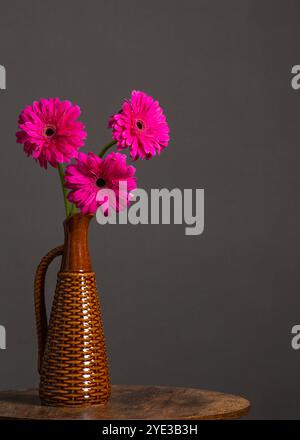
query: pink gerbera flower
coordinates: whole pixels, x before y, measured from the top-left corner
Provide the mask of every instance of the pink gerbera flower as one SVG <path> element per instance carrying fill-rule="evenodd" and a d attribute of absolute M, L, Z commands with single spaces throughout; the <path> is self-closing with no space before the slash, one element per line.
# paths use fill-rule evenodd
<path fill-rule="evenodd" d="M 60 101 L 59 98 L 50 98 L 36 101 L 31 105 L 27 106 L 22 112 L 19 117 L 19 127 L 20 131 L 16 133 L 18 143 L 24 144 L 24 150 L 26 154 L 38 160 L 42 167 L 47 168 L 48 163 L 54 167 L 59 163 L 67 163 L 78 154 L 78 149 L 83 146 L 86 135 L 83 123 L 77 120 L 81 112 L 79 106 L 73 104 L 69 101 Z"/>
<path fill-rule="evenodd" d="M 163 111 L 158 102 L 143 92 L 134 90 L 131 95 L 131 99 L 124 102 L 121 110 L 110 118 L 109 125 L 112 129 L 112 133 L 113 139 L 117 141 L 117 145 L 120 150 L 130 146 L 130 155 L 134 161 L 138 158 L 145 159 L 149 159 L 162 150 L 168 145 L 169 139 L 169 128 Z"/>
<path fill-rule="evenodd" d="M 71 190 L 68 196 L 69 201 L 73 203 L 85 214 L 94 214 L 100 205 L 104 215 L 108 215 L 110 207 L 117 211 L 119 211 L 130 204 L 131 192 L 136 188 L 135 167 L 126 165 L 126 155 L 113 152 L 103 159 L 90 152 L 89 154 L 79 153 L 75 165 L 69 165 L 66 167 L 65 182 L 65 186 Z M 115 203 L 107 197 L 97 197 L 100 189 L 105 193 L 105 190 L 113 190 L 115 198 Z"/>

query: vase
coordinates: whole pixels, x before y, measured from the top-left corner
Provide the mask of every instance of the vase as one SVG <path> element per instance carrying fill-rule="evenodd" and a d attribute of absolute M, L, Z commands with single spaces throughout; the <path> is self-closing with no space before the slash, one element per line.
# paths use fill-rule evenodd
<path fill-rule="evenodd" d="M 64 245 L 51 250 L 41 261 L 36 272 L 34 287 L 35 308 L 38 339 L 38 369 L 40 376 L 39 394 L 42 405 L 57 406 L 87 406 L 107 403 L 110 395 L 110 383 L 106 347 L 95 276 L 92 268 L 88 245 L 88 229 L 92 215 L 75 214 L 64 221 Z M 61 266 L 57 276 L 57 282 L 48 326 L 45 301 L 45 278 L 48 266 L 56 256 L 62 256 Z"/>

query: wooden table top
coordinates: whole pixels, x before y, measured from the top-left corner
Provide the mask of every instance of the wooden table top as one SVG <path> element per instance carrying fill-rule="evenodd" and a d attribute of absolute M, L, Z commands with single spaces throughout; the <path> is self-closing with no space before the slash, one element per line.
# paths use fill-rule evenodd
<path fill-rule="evenodd" d="M 250 407 L 249 401 L 241 397 L 222 393 L 190 388 L 181 388 L 154 386 L 113 385 L 111 399 L 106 406 L 96 406 L 81 408 L 67 408 L 40 406 L 37 390 L 0 391 L 0 419 L 25 419 L 36 420 L 40 419 L 65 420 L 83 419 L 90 420 L 173 420 L 208 420 L 237 419 L 247 414 Z"/>

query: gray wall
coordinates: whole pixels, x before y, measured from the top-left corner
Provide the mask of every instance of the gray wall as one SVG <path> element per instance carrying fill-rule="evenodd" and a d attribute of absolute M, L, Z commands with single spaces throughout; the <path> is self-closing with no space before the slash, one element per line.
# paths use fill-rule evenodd
<path fill-rule="evenodd" d="M 0 93 L 1 159 L 1 266 L 0 323 L 7 328 L 7 351 L 0 350 L 0 388 L 36 386 L 38 379 L 36 368 L 36 345 L 32 285 L 35 267 L 43 254 L 62 241 L 63 206 L 57 174 L 52 168 L 47 173 L 25 155 L 15 142 L 16 120 L 21 108 L 40 97 L 58 96 L 80 103 L 89 134 L 86 150 L 96 151 L 111 138 L 106 126 L 107 117 L 120 107 L 120 102 L 136 87 L 158 98 L 166 111 L 171 130 L 171 145 L 159 158 L 137 163 L 139 187 L 147 188 L 205 188 L 205 233 L 197 237 L 186 237 L 182 226 L 100 226 L 95 222 L 91 228 L 91 249 L 101 295 L 113 383 L 154 384 L 199 387 L 244 395 L 252 401 L 252 418 L 300 418 L 300 352 L 291 350 L 291 326 L 299 324 L 300 290 L 299 262 L 300 256 L 300 187 L 299 183 L 300 93 L 290 87 L 292 65 L 300 63 L 299 45 L 300 31 L 299 21 L 300 5 L 297 1 L 246 0 L 128 1 L 1 1 L 0 26 L 0 63 L 7 68 L 7 90 Z M 50 305 L 58 263 L 50 271 L 47 285 Z"/>

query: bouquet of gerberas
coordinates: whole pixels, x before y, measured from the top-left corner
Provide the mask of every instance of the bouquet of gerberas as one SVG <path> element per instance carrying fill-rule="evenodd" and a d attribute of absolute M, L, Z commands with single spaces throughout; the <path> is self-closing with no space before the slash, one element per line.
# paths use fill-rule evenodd
<path fill-rule="evenodd" d="M 139 91 L 132 91 L 130 100 L 125 100 L 120 111 L 109 118 L 108 126 L 112 129 L 112 140 L 97 154 L 91 152 L 87 154 L 78 151 L 84 144 L 87 135 L 83 123 L 78 120 L 81 112 L 79 105 L 74 105 L 69 101 L 62 101 L 58 98 L 41 99 L 26 107 L 19 116 L 19 130 L 16 134 L 18 143 L 23 144 L 25 153 L 37 160 L 42 167 L 47 168 L 48 164 L 58 169 L 63 191 L 66 213 L 67 217 L 76 212 L 76 206 L 83 214 L 94 214 L 100 205 L 105 216 L 111 207 L 117 211 L 130 203 L 131 193 L 136 187 L 135 167 L 127 165 L 126 155 L 116 152 L 107 153 L 115 144 L 118 150 L 129 149 L 132 160 L 143 159 L 148 159 L 159 153 L 169 144 L 169 128 L 164 114 L 158 102 L 143 92 Z M 114 191 L 116 199 L 114 206 L 109 206 L 109 198 L 96 199 L 99 189 L 106 189 Z M 120 192 L 120 182 L 126 182 L 126 193 Z M 75 158 L 75 164 L 69 163 Z M 68 164 L 64 170 L 64 164 Z"/>
<path fill-rule="evenodd" d="M 20 115 L 17 141 L 24 145 L 25 152 L 39 162 L 42 167 L 47 168 L 48 164 L 58 169 L 63 191 L 66 213 L 64 224 L 65 238 L 64 245 L 56 247 L 45 255 L 37 268 L 34 285 L 34 292 L 39 354 L 39 368 L 40 378 L 39 395 L 43 405 L 60 406 L 83 406 L 106 403 L 110 395 L 110 383 L 105 341 L 95 278 L 88 249 L 88 224 L 99 207 L 106 217 L 110 210 L 119 211 L 130 204 L 132 190 L 136 188 L 135 168 L 127 163 L 127 156 L 118 152 L 107 152 L 114 145 L 120 150 L 129 149 L 132 160 L 148 159 L 159 153 L 169 144 L 169 128 L 162 110 L 157 101 L 140 91 L 133 91 L 129 100 L 125 100 L 120 111 L 109 118 L 109 126 L 112 130 L 112 140 L 104 147 L 99 154 L 78 152 L 86 140 L 86 132 L 83 124 L 78 119 L 80 115 L 80 108 L 68 101 L 62 101 L 58 98 L 42 99 L 25 108 Z M 44 295 L 46 271 L 52 260 L 59 255 L 63 255 L 61 266 L 58 275 L 54 299 L 48 327 Z M 113 193 L 114 197 L 98 197 L 100 192 L 104 190 Z"/>

